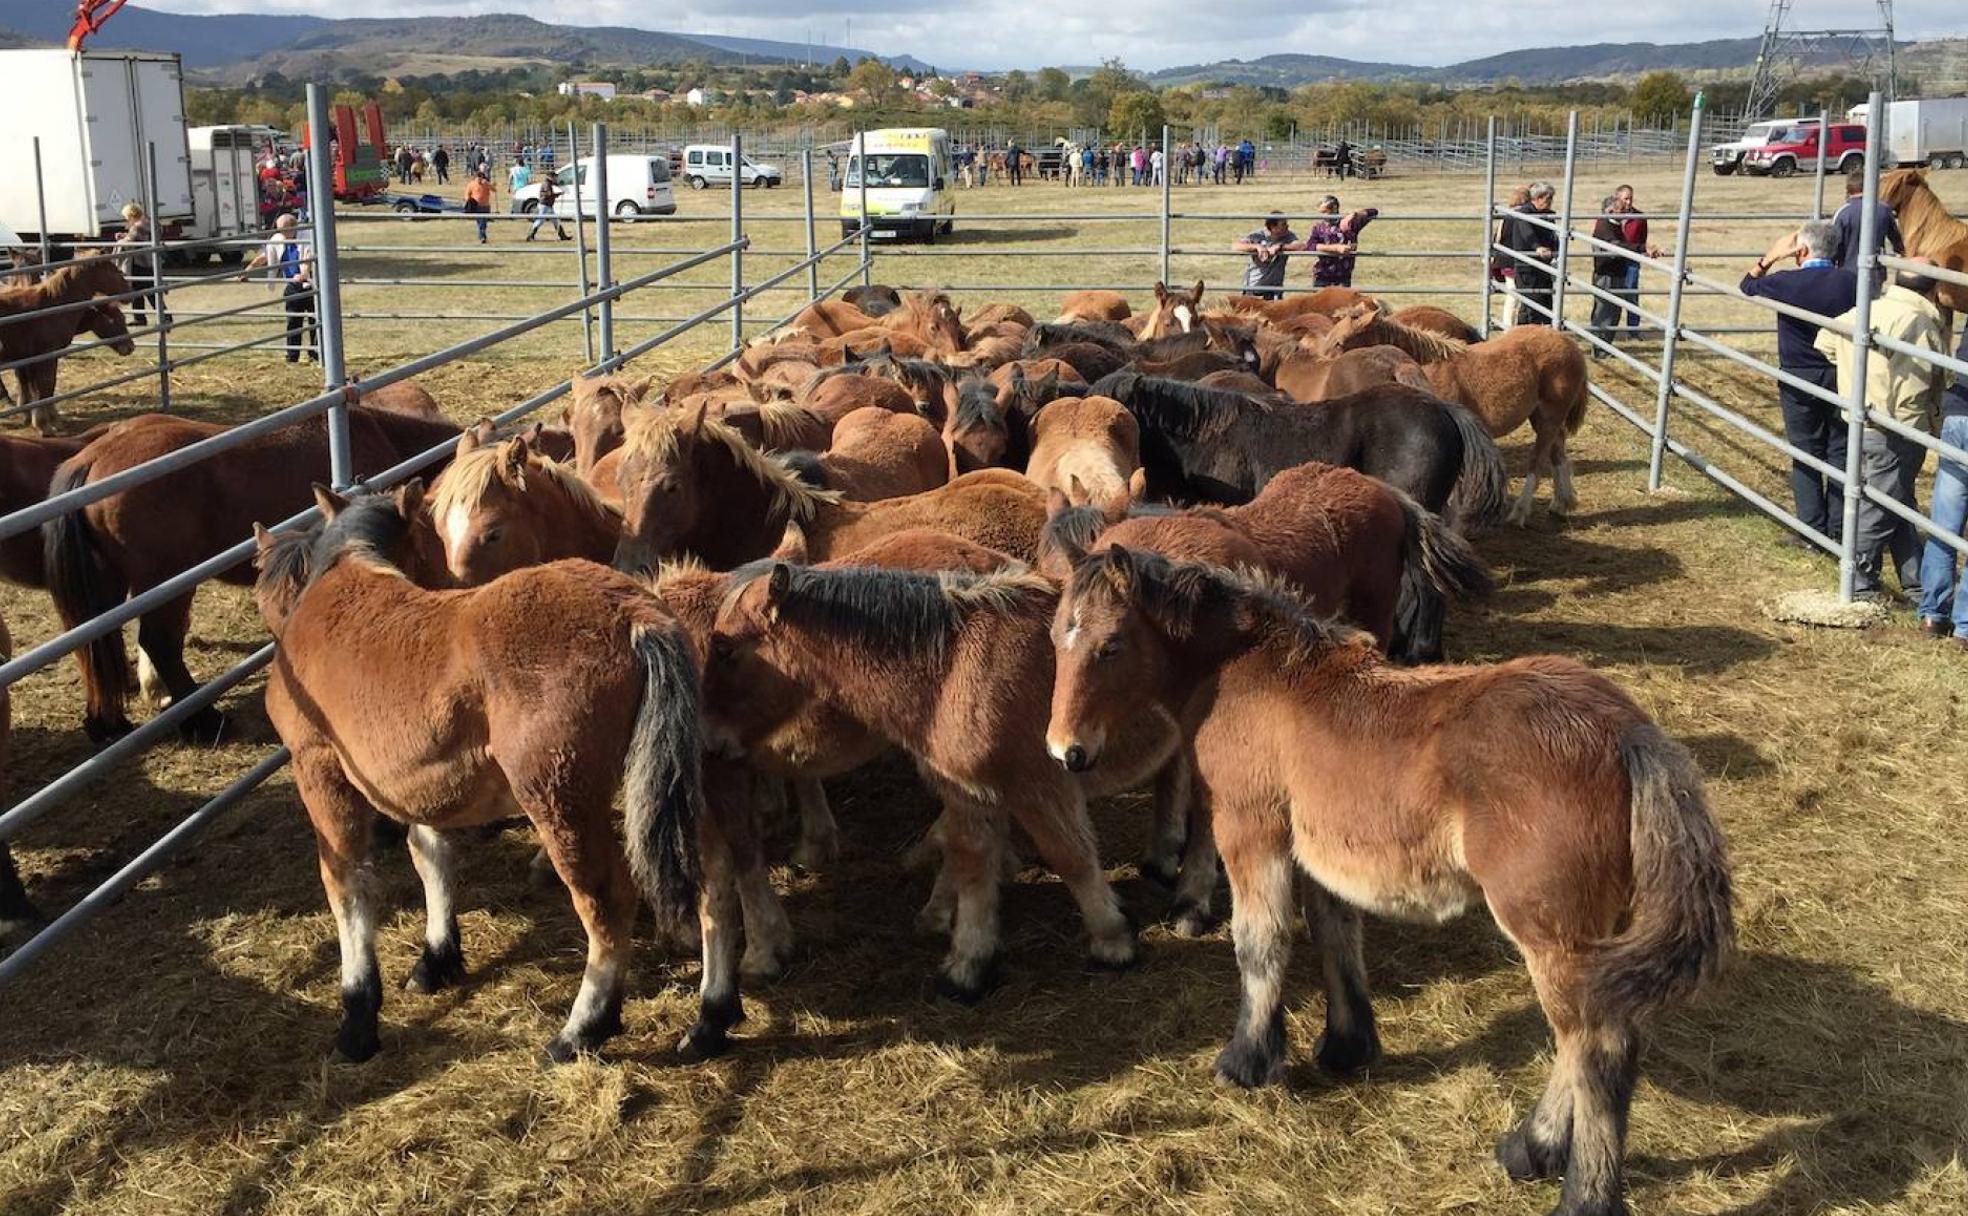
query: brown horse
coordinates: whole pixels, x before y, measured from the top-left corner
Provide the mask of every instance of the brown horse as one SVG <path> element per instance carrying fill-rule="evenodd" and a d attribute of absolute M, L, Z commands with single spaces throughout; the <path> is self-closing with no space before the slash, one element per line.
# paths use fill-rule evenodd
<path fill-rule="evenodd" d="M 951 948 L 939 972 L 938 987 L 956 1000 L 975 1001 L 988 987 L 997 946 L 998 851 L 1005 813 L 1022 826 L 1074 897 L 1091 936 L 1093 960 L 1104 967 L 1128 966 L 1135 958 L 1135 936 L 1100 868 L 1085 803 L 1088 794 L 1134 787 L 1163 770 L 1176 755 L 1168 721 L 1154 715 L 1132 723 L 1132 747 L 1092 790 L 1047 761 L 1041 727 L 1051 675 L 1046 627 L 1057 593 L 1050 582 L 1021 568 L 986 574 L 795 566 L 766 560 L 735 573 L 715 622 L 709 668 L 737 658 L 762 663 L 843 711 L 878 737 L 908 752 L 946 810 L 940 823 L 946 889 L 954 898 Z M 711 732 L 719 733 L 733 703 L 730 697 L 706 697 Z M 932 902 L 931 917 L 941 916 L 941 899 Z M 715 684 L 741 698 L 745 689 Z"/>
<path fill-rule="evenodd" d="M 577 560 L 530 568 L 469 591 L 428 591 L 398 567 L 420 508 L 421 482 L 352 504 L 317 488 L 324 525 L 281 538 L 260 530 L 256 601 L 278 648 L 265 691 L 268 716 L 292 755 L 293 777 L 316 835 L 323 883 L 340 932 L 343 1018 L 335 1046 L 353 1062 L 376 1053 L 382 989 L 373 943 L 377 913 L 369 843 L 377 813 L 408 825 L 411 856 L 424 883 L 427 919 L 424 953 L 408 981 L 411 991 L 434 992 L 464 974 L 454 903 L 454 849 L 444 832 L 525 814 L 570 894 L 588 936 L 587 968 L 567 1022 L 544 1050 L 557 1063 L 594 1050 L 620 1029 L 638 893 L 669 923 L 681 922 L 696 902 L 700 737 L 697 667 L 682 629 L 647 589 L 608 568 Z M 611 804 L 619 787 L 625 798 L 627 851 L 617 840 Z"/>
<path fill-rule="evenodd" d="M 115 296 L 130 293 L 131 286 L 113 258 L 107 256 L 74 262 L 51 271 L 37 281 L 0 286 L 0 362 L 9 362 L 65 348 L 81 328 L 108 323 L 100 317 L 91 320 L 82 314 L 95 310 L 73 309 L 43 314 L 41 310 L 80 303 L 99 295 Z M 28 369 L 17 370 L 25 404 L 31 402 Z"/>
<path fill-rule="evenodd" d="M 1451 311 L 1432 305 L 1412 305 L 1392 311 L 1389 315 L 1390 320 L 1413 329 L 1427 331 L 1467 344 L 1479 343 L 1484 337 L 1476 328 Z"/>
<path fill-rule="evenodd" d="M 836 338 L 855 331 L 875 328 L 880 325 L 880 318 L 869 314 L 851 304 L 836 300 L 825 300 L 816 302 L 800 312 L 785 330 L 790 336 L 803 334 L 816 339 Z"/>
<path fill-rule="evenodd" d="M 990 327 L 1007 323 L 1028 330 L 1036 323 L 1031 313 L 1020 306 L 1006 302 L 997 302 L 987 305 L 977 311 L 968 322 L 967 335 L 973 336 Z"/>
<path fill-rule="evenodd" d="M 789 524 L 808 559 L 818 561 L 850 552 L 894 531 L 914 527 L 939 528 L 1025 560 L 1033 558 L 1045 515 L 1043 494 L 1021 475 L 994 469 L 966 475 L 927 493 L 869 503 L 842 503 L 838 494 L 809 487 L 792 472 L 759 452 L 728 426 L 701 413 L 683 416 L 648 410 L 632 416 L 617 478 L 624 506 L 625 533 L 615 561 L 626 569 L 653 569 L 660 559 L 690 554 L 714 568 L 728 568 L 771 554 L 787 541 Z"/>
<path fill-rule="evenodd" d="M 21 510 L 44 500 L 57 467 L 115 424 L 103 423 L 76 437 L 35 437 L 0 434 L 0 516 Z M 42 536 L 38 531 L 30 531 L 0 541 L 0 578 L 25 586 L 44 587 Z"/>
<path fill-rule="evenodd" d="M 1108 290 L 1084 290 L 1067 293 L 1063 298 L 1057 321 L 1061 322 L 1094 321 L 1123 321 L 1130 317 L 1131 309 L 1125 296 L 1119 292 Z"/>
<path fill-rule="evenodd" d="M 1205 284 L 1199 279 L 1190 291 L 1182 293 L 1171 292 L 1164 282 L 1158 281 L 1154 284 L 1155 306 L 1149 313 L 1128 319 L 1129 326 L 1141 341 L 1149 341 L 1177 333 L 1188 334 L 1196 328 L 1202 316 L 1201 305 Z"/>
<path fill-rule="evenodd" d="M 1528 521 L 1539 476 L 1548 472 L 1555 482 L 1551 509 L 1555 515 L 1566 515 L 1577 505 L 1566 441 L 1581 427 L 1589 398 L 1586 359 L 1572 340 L 1546 326 L 1519 326 L 1471 347 L 1399 325 L 1367 308 L 1346 313 L 1325 340 L 1327 351 L 1392 341 L 1418 350 L 1433 344 L 1442 354 L 1421 368 L 1434 393 L 1471 409 L 1495 438 L 1507 435 L 1529 420 L 1535 436 L 1531 462 L 1521 493 L 1511 508 L 1509 520 L 1520 525 Z"/>
<path fill-rule="evenodd" d="M 281 520 L 309 505 L 302 481 L 329 468 L 326 418 L 317 415 L 58 517 L 43 526 L 47 584 L 65 629 L 102 613 L 245 539 L 256 520 Z M 113 425 L 58 468 L 49 488 L 50 496 L 73 490 L 225 431 L 221 425 L 149 413 Z M 356 476 L 372 475 L 457 436 L 457 427 L 358 406 L 349 410 L 351 451 Z M 159 700 L 184 698 L 198 686 L 182 659 L 194 593 L 188 592 L 139 618 L 141 686 Z M 93 739 L 106 740 L 127 732 L 127 659 L 120 629 L 75 652 L 88 698 L 85 728 Z M 222 733 L 224 717 L 209 705 L 185 722 L 186 737 L 210 741 Z M 215 577 L 243 585 L 252 579 L 243 561 Z"/>
<path fill-rule="evenodd" d="M 360 403 L 369 408 L 438 423 L 448 423 L 449 419 L 433 395 L 413 380 L 400 380 L 364 394 Z"/>
<path fill-rule="evenodd" d="M 1280 323 L 1309 314 L 1335 315 L 1363 303 L 1371 303 L 1373 299 L 1369 294 L 1345 287 L 1327 286 L 1308 293 L 1296 294 L 1275 300 L 1240 295 L 1226 296 L 1223 301 L 1230 309 L 1243 314 L 1255 314 L 1270 322 Z"/>
<path fill-rule="evenodd" d="M 39 323 L 0 327 L 0 359 L 30 358 L 66 349 L 81 331 L 86 330 L 120 356 L 129 356 L 135 349 L 122 308 L 112 301 L 104 301 L 90 307 L 41 318 Z M 30 422 L 45 436 L 52 435 L 60 416 L 55 404 L 35 405 L 56 394 L 59 358 L 49 358 L 14 370 L 22 404 L 34 405 L 29 414 Z"/>
<path fill-rule="evenodd" d="M 590 472 L 600 457 L 619 446 L 622 440 L 624 411 L 641 403 L 654 383 L 650 378 L 633 381 L 618 375 L 594 375 L 578 374 L 573 378 L 563 420 L 573 436 L 575 469 L 584 476 Z"/>
<path fill-rule="evenodd" d="M 945 484 L 951 475 L 951 458 L 937 429 L 920 416 L 870 407 L 848 413 L 834 428 L 832 445 L 823 452 L 799 451 L 784 453 L 778 458 L 816 488 L 838 491 L 845 500 L 868 502 L 920 493 Z"/>
<path fill-rule="evenodd" d="M 1195 774 L 1232 886 L 1233 933 L 1244 995 L 1236 1032 L 1216 1062 L 1218 1077 L 1246 1087 L 1284 1079 L 1284 981 L 1291 948 L 1294 859 L 1308 871 L 1328 990 L 1321 1063 L 1337 1071 L 1366 1064 L 1378 1054 L 1360 941 L 1359 909 L 1409 920 L 1446 921 L 1480 898 L 1525 959 L 1557 1045 L 1557 1063 L 1542 1100 L 1497 1151 L 1513 1178 L 1564 1177 L 1560 1212 L 1580 1216 L 1623 1213 L 1622 1162 L 1627 1113 L 1638 1069 L 1640 1020 L 1690 992 L 1716 969 L 1734 940 L 1729 862 L 1694 760 L 1613 682 L 1570 659 L 1534 656 L 1485 667 L 1389 668 L 1361 634 L 1318 617 L 1292 595 L 1212 566 L 1173 563 L 1115 546 L 1076 567 L 1054 618 L 1057 665 L 1047 746 L 1071 770 L 1088 771 L 1126 737 L 1122 720 L 1151 703 L 1178 717 L 1194 750 Z"/>
<path fill-rule="evenodd" d="M 1277 389 L 1300 403 L 1316 403 L 1350 395 L 1383 384 L 1401 384 L 1434 392 L 1422 368 L 1411 355 L 1392 345 L 1377 345 L 1329 352 L 1298 350 L 1279 361 L 1272 377 Z"/>
<path fill-rule="evenodd" d="M 478 585 L 516 569 L 577 557 L 606 564 L 612 557 L 621 535 L 621 518 L 572 469 L 534 453 L 524 435 L 488 443 L 475 428 L 460 436 L 453 460 L 432 485 L 427 502 L 449 577 L 461 586 Z"/>
<path fill-rule="evenodd" d="M 900 308 L 880 318 L 878 324 L 889 331 L 918 339 L 935 353 L 952 354 L 966 350 L 967 338 L 961 319 L 961 312 L 945 293 L 925 290 L 903 294 Z"/>
<path fill-rule="evenodd" d="M 1893 209 L 1904 237 L 1908 256 L 1926 256 L 1940 266 L 1958 273 L 1968 273 L 1968 224 L 1952 216 L 1928 184 L 1922 171 L 1908 168 L 1884 174 L 1879 185 L 1879 200 Z M 1936 298 L 1947 312 L 1968 314 L 1968 287 L 1950 283 L 1940 283 Z"/>
<path fill-rule="evenodd" d="M 1041 408 L 1032 422 L 1032 451 L 1024 471 L 1040 489 L 1060 492 L 1071 505 L 1095 505 L 1119 511 L 1145 490 L 1145 476 L 1140 472 L 1140 429 L 1133 415 L 1118 402 L 1106 397 L 1063 397 Z"/>

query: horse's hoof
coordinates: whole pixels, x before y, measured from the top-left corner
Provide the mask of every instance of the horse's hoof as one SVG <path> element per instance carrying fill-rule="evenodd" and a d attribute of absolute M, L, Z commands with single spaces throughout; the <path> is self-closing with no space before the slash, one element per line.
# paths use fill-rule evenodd
<path fill-rule="evenodd" d="M 975 978 L 967 978 L 953 975 L 947 968 L 939 972 L 936 979 L 936 990 L 938 995 L 969 1007 L 974 1007 L 982 1001 L 997 984 L 997 959 L 995 954 L 976 968 Z"/>
<path fill-rule="evenodd" d="M 358 1028 L 345 1025 L 338 1032 L 335 1042 L 335 1050 L 346 1062 L 360 1064 L 372 1058 L 380 1050 L 380 1041 L 376 1028 L 372 1025 Z"/>
<path fill-rule="evenodd" d="M 1206 936 L 1213 931 L 1218 923 L 1218 919 L 1207 906 L 1191 901 L 1185 900 L 1177 902 L 1170 910 L 1171 929 L 1177 936 L 1193 939 Z"/>
<path fill-rule="evenodd" d="M 185 743 L 203 746 L 212 746 L 218 744 L 227 732 L 230 722 L 224 714 L 208 706 L 194 714 L 180 725 L 180 736 Z"/>
<path fill-rule="evenodd" d="M 1226 1046 L 1220 1054 L 1215 1066 L 1215 1076 L 1220 1081 L 1240 1088 L 1249 1089 L 1284 1083 L 1284 1061 L 1281 1053 L 1277 1054 L 1268 1053 L 1254 1042 L 1236 1039 Z"/>
<path fill-rule="evenodd" d="M 583 1056 L 592 1056 L 598 1054 L 603 1044 L 621 1030 L 618 1017 L 612 1025 L 600 1024 L 588 1030 L 571 1034 L 564 1031 L 548 1042 L 542 1051 L 543 1062 L 549 1065 L 563 1065 Z"/>
<path fill-rule="evenodd" d="M 1163 857 L 1150 856 L 1142 859 L 1139 863 L 1139 870 L 1142 876 L 1165 890 L 1173 889 L 1179 877 L 1179 862 Z"/>
<path fill-rule="evenodd" d="M 1107 972 L 1120 972 L 1132 969 L 1139 964 L 1140 958 L 1137 942 L 1133 934 L 1110 942 L 1094 942 L 1090 948 L 1089 965 L 1095 970 Z"/>
<path fill-rule="evenodd" d="M 707 1062 L 726 1053 L 730 1049 L 731 1041 L 725 1030 L 699 1022 L 684 1035 L 677 1046 L 677 1055 L 682 1062 L 692 1064 Z"/>
<path fill-rule="evenodd" d="M 1381 1054 L 1381 1046 L 1376 1033 L 1350 1037 L 1336 1037 L 1329 1033 L 1321 1035 L 1315 1047 L 1315 1055 L 1321 1068 L 1333 1075 L 1348 1075 L 1358 1072 L 1377 1060 Z"/>
<path fill-rule="evenodd" d="M 405 990 L 420 995 L 430 995 L 463 981 L 465 973 L 461 950 L 454 941 L 440 950 L 427 943 L 405 984 Z"/>
<path fill-rule="evenodd" d="M 83 726 L 86 735 L 94 744 L 107 745 L 131 733 L 135 727 L 125 718 L 103 718 L 90 716 L 85 718 Z"/>
<path fill-rule="evenodd" d="M 1558 1178 L 1562 1165 L 1559 1154 L 1543 1146 L 1534 1144 L 1520 1126 L 1500 1138 L 1495 1147 L 1496 1158 L 1509 1177 L 1517 1182 L 1530 1182 Z"/>
<path fill-rule="evenodd" d="M 787 943 L 774 948 L 761 948 L 755 952 L 749 946 L 740 962 L 740 978 L 748 982 L 768 983 L 781 979 L 793 959 L 794 945 Z"/>

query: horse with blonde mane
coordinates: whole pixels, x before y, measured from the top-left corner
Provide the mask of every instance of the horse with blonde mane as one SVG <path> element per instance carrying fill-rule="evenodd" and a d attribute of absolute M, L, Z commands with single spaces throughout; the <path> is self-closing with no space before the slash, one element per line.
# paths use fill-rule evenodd
<path fill-rule="evenodd" d="M 1880 181 L 1879 199 L 1895 212 L 1909 256 L 1926 256 L 1942 267 L 1957 273 L 1968 273 L 1968 224 L 1951 215 L 1928 184 L 1925 173 L 1915 168 L 1887 172 Z M 1968 314 L 1968 286 L 1945 282 L 1938 285 L 1937 299 L 1943 308 L 1946 327 L 1951 336 L 1951 313 Z"/>

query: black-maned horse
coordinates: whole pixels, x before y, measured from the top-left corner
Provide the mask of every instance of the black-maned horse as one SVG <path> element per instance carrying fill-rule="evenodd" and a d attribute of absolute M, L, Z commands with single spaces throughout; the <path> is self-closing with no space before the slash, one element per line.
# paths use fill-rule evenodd
<path fill-rule="evenodd" d="M 1119 400 L 1138 420 L 1148 495 L 1157 499 L 1238 505 L 1249 501 L 1277 473 L 1312 460 L 1349 467 L 1387 482 L 1453 523 L 1485 523 L 1501 512 L 1508 484 L 1499 450 L 1478 419 L 1467 410 L 1409 386 L 1388 384 L 1311 406 L 1275 403 L 1241 393 L 1123 371 L 1102 378 L 1089 393 Z M 1439 659 L 1445 601 L 1423 587 L 1401 607 L 1400 622 L 1409 652 L 1424 659 Z"/>

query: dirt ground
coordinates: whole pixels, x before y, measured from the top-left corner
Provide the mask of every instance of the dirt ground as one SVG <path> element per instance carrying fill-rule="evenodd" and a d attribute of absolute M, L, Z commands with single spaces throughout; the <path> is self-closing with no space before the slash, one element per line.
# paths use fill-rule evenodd
<path fill-rule="evenodd" d="M 0 995 L 0 1213 L 616 1211 L 1539 1213 L 1557 1188 L 1510 1184 L 1488 1150 L 1542 1087 L 1551 1052 L 1524 970 L 1482 912 L 1442 929 L 1372 924 L 1367 943 L 1387 1057 L 1360 1081 L 1335 1083 L 1310 1063 L 1322 1016 L 1317 960 L 1301 945 L 1291 969 L 1290 1086 L 1256 1094 L 1213 1087 L 1209 1067 L 1235 1016 L 1236 976 L 1227 933 L 1188 942 L 1155 925 L 1165 897 L 1135 874 L 1147 808 L 1128 797 L 1095 808 L 1110 873 L 1145 929 L 1143 966 L 1120 976 L 1088 972 L 1071 901 L 1047 873 L 1029 869 L 1005 896 L 1005 984 L 974 1010 L 937 1000 L 928 980 L 942 947 L 911 930 L 929 882 L 897 859 L 934 811 L 904 764 L 890 763 L 831 786 L 847 856 L 817 875 L 777 870 L 802 949 L 786 979 L 750 993 L 736 1050 L 709 1066 L 681 1067 L 670 1050 L 692 1016 L 695 964 L 644 948 L 623 1035 L 600 1060 L 549 1071 L 535 1062 L 578 987 L 582 939 L 563 892 L 528 885 L 524 832 L 472 844 L 461 889 L 469 983 L 436 999 L 400 993 L 422 931 L 417 882 L 400 852 L 381 863 L 395 913 L 383 926 L 384 1053 L 355 1068 L 326 1058 L 338 1011 L 336 948 L 304 820 L 283 774 L 220 819 L 200 842 Z M 1968 1208 L 1968 847 L 1959 828 L 1968 661 L 1919 637 L 1906 613 L 1866 633 L 1773 624 L 1763 606 L 1783 590 L 1836 585 L 1831 563 L 1778 546 L 1779 528 L 1676 461 L 1665 493 L 1647 493 L 1645 441 L 1598 406 L 1575 442 L 1581 511 L 1479 538 L 1504 585 L 1492 599 L 1452 614 L 1450 651 L 1469 661 L 1548 651 L 1580 656 L 1613 674 L 1699 756 L 1736 861 L 1742 955 L 1711 992 L 1664 1018 L 1650 1042 L 1629 1145 L 1634 1210 L 1678 1213 L 1959 1212 Z M 1042 311 L 1054 294 L 1007 285 L 1151 281 L 1154 244 L 1156 221 L 1086 222 L 1042 217 L 1147 206 L 1146 192 L 1032 187 L 963 194 L 954 238 L 879 260 L 881 281 L 954 284 L 964 304 L 1011 297 Z M 158 748 L 35 826 L 20 843 L 21 868 L 45 909 L 64 908 L 265 753 L 271 739 L 254 680 L 229 698 L 239 735 L 217 749 Z M 387 252 L 464 241 L 465 222 L 349 224 L 350 275 L 427 283 L 349 288 L 352 312 L 516 314 L 572 297 L 572 288 L 475 288 L 462 282 L 575 271 L 566 247 L 535 255 L 506 227 L 485 252 Z M 1456 257 L 1362 259 L 1361 284 L 1439 287 L 1426 298 L 1476 316 L 1482 180 L 1427 177 L 1345 185 L 1346 205 L 1470 217 L 1369 228 L 1368 249 L 1459 251 Z M 501 409 L 573 370 L 581 327 L 563 324 L 424 378 L 460 420 Z M 74 668 L 64 663 L 17 685 L 7 791 L 17 799 L 87 756 Z M 255 355 L 186 368 L 174 383 L 177 410 L 237 421 L 308 394 L 316 373 Z M 188 661 L 213 674 L 263 643 L 263 630 L 242 591 L 203 591 Z M 486 321 L 352 320 L 351 363 L 373 368 L 488 328 Z M 1674 433 L 1781 499 L 1783 466 L 1686 404 L 1675 405 Z M 726 196 L 682 194 L 686 224 L 633 226 L 618 247 L 697 249 L 729 233 Z M 1696 269 L 1730 278 L 1783 227 L 1774 221 L 1697 224 Z M 1704 177 L 1697 202 L 1704 210 L 1808 210 L 1811 184 Z M 1321 187 L 1181 190 L 1184 213 L 1308 212 Z M 1774 392 L 1751 375 L 1699 357 L 1683 363 L 1687 381 L 1773 426 Z M 624 317 L 675 316 L 715 301 L 731 270 L 721 261 L 682 277 L 697 286 L 623 304 Z M 57 631 L 45 596 L 5 587 L 0 605 L 20 647 Z M 155 406 L 136 386 L 70 406 L 74 426 Z M 1178 220 L 1177 246 L 1219 248 L 1252 221 Z M 728 326 L 637 364 L 670 373 L 717 353 Z M 1652 385 L 1599 363 L 1593 373 L 1626 401 L 1651 409 Z M 1235 259 L 1183 255 L 1174 275 L 1233 283 Z M 1633 173 L 1642 204 L 1670 204 L 1678 173 Z M 1738 306 L 1695 298 L 1689 312 L 1714 325 L 1762 321 Z M 794 250 L 804 239 L 797 223 L 759 225 L 761 249 Z M 797 195 L 746 194 L 748 212 L 797 216 Z M 1581 200 L 1629 178 L 1615 165 L 1581 179 Z M 1936 178 L 1956 212 L 1968 211 L 1968 173 Z M 69 384 L 128 365 L 84 357 L 64 372 Z M 214 306 L 248 301 L 262 286 L 209 288 Z M 788 261 L 762 251 L 745 260 L 751 283 Z M 660 322 L 623 320 L 624 344 L 658 332 Z M 782 316 L 798 299 L 774 294 L 753 315 Z"/>

